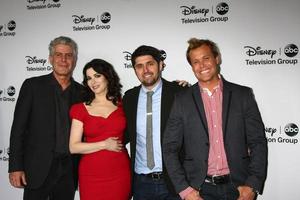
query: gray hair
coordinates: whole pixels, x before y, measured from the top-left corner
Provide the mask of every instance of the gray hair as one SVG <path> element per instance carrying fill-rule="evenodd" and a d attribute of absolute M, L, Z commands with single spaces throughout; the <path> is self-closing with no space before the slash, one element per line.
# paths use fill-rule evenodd
<path fill-rule="evenodd" d="M 56 38 L 51 41 L 49 45 L 49 54 L 51 57 L 54 53 L 54 47 L 59 44 L 62 44 L 70 46 L 73 50 L 73 53 L 76 60 L 77 60 L 78 52 L 78 47 L 75 41 L 72 39 L 68 37 L 64 36 L 60 36 Z"/>

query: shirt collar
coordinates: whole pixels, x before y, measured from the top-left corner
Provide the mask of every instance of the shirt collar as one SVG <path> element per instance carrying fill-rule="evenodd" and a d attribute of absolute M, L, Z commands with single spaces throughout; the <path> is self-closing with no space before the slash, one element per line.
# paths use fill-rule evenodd
<path fill-rule="evenodd" d="M 162 81 L 160 77 L 159 80 L 157 81 L 159 81 L 157 85 L 151 90 L 149 90 L 143 85 L 142 84 L 141 88 L 144 93 L 147 93 L 149 91 L 153 91 L 155 93 L 162 88 Z"/>
<path fill-rule="evenodd" d="M 219 75 L 219 80 L 218 84 L 214 87 L 212 91 L 208 91 L 210 90 L 207 88 L 202 87 L 200 84 L 201 83 L 198 83 L 200 90 L 201 93 L 205 92 L 209 94 L 212 94 L 216 89 L 220 89 L 222 93 L 223 91 L 223 82 L 222 77 L 219 73 L 218 77 Z"/>
<path fill-rule="evenodd" d="M 55 77 L 52 71 L 51 76 L 51 82 L 49 82 L 57 87 L 57 88 L 62 89 L 61 85 L 59 83 Z M 67 87 L 70 88 L 74 85 L 74 80 L 72 76 L 70 79 L 70 85 Z"/>

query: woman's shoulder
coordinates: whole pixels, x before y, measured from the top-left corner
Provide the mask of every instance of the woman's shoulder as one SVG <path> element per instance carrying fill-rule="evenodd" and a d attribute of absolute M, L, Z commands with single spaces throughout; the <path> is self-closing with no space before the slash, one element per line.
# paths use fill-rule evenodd
<path fill-rule="evenodd" d="M 71 106 L 71 110 L 72 109 L 78 110 L 83 109 L 84 105 L 84 103 L 82 102 L 78 103 L 76 103 Z"/>
<path fill-rule="evenodd" d="M 72 105 L 70 111 L 71 114 L 80 113 L 80 114 L 84 113 L 85 109 L 84 103 L 82 101 L 81 103 L 77 103 Z"/>

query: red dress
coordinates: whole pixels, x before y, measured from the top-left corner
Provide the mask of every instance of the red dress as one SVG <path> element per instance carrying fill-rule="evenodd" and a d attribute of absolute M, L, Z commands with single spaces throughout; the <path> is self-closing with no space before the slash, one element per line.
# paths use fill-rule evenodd
<path fill-rule="evenodd" d="M 79 168 L 79 191 L 81 200 L 128 200 L 130 197 L 131 186 L 130 163 L 127 151 L 125 147 L 122 152 L 115 152 L 104 150 L 88 154 L 83 154 L 80 161 Z M 76 119 L 83 122 L 84 142 L 92 142 L 101 141 L 111 137 L 118 137 L 124 142 L 124 131 L 126 127 L 126 121 L 124 111 L 121 105 L 106 118 L 98 116 L 93 116 L 89 114 L 83 103 L 72 105 L 70 112 L 71 119 Z"/>

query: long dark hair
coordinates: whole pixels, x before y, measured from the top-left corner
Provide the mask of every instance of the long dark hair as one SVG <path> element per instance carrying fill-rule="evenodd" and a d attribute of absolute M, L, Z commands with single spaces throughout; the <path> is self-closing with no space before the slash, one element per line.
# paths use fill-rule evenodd
<path fill-rule="evenodd" d="M 86 104 L 89 105 L 91 104 L 95 97 L 95 95 L 89 87 L 88 88 L 87 81 L 87 77 L 86 73 L 87 69 L 91 68 L 98 73 L 104 75 L 107 80 L 108 84 L 107 86 L 108 90 L 107 94 L 106 95 L 107 100 L 112 101 L 114 105 L 117 105 L 119 100 L 121 99 L 121 89 L 123 86 L 121 85 L 119 77 L 114 68 L 112 65 L 104 60 L 100 59 L 93 59 L 84 66 L 83 73 L 83 84 L 85 88 L 85 97 L 84 99 Z"/>

